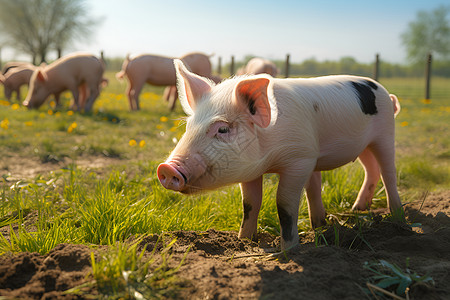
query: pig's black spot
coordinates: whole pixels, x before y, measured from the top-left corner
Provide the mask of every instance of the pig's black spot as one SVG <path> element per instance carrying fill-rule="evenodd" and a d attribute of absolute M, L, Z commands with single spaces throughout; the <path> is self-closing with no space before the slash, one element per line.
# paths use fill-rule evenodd
<path fill-rule="evenodd" d="M 243 203 L 244 215 L 244 220 L 247 220 L 249 218 L 249 214 L 252 209 L 252 206 L 251 205 L 247 203 Z"/>
<path fill-rule="evenodd" d="M 282 236 L 285 241 L 291 241 L 293 238 L 292 234 L 293 218 L 289 214 L 284 208 L 277 204 L 278 216 L 279 216 L 280 224 L 282 231 Z"/>
<path fill-rule="evenodd" d="M 313 107 L 315 111 L 315 112 L 319 112 L 319 107 L 318 103 L 314 103 L 313 106 Z"/>
<path fill-rule="evenodd" d="M 374 115 L 378 113 L 377 109 L 375 99 L 376 101 L 375 93 L 374 95 L 373 90 L 375 90 L 379 87 L 374 83 L 370 81 L 366 80 L 361 82 L 351 82 L 358 96 L 361 109 L 364 114 Z"/>

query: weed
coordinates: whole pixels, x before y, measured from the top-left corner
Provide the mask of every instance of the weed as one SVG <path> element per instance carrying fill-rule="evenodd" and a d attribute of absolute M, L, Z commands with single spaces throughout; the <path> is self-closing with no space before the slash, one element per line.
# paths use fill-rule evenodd
<path fill-rule="evenodd" d="M 406 262 L 406 269 L 404 270 L 398 266 L 390 263 L 384 260 L 380 260 L 377 262 L 368 263 L 370 262 L 365 262 L 363 267 L 368 270 L 376 274 L 368 279 L 370 282 L 374 282 L 376 286 L 383 289 L 392 287 L 392 289 L 396 287 L 395 292 L 398 295 L 405 295 L 406 289 L 415 283 L 423 282 L 421 283 L 429 283 L 434 285 L 434 280 L 430 276 L 426 275 L 419 275 L 415 272 L 412 271 L 409 267 L 409 260 L 407 257 Z"/>

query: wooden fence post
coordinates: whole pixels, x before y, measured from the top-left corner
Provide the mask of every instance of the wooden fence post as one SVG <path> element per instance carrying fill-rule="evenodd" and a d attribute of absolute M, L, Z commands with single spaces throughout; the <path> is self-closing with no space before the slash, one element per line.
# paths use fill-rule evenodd
<path fill-rule="evenodd" d="M 380 61 L 378 52 L 375 57 L 374 72 L 373 79 L 376 81 L 378 81 L 379 77 L 379 67 Z"/>
<path fill-rule="evenodd" d="M 232 76 L 234 73 L 235 64 L 235 60 L 234 56 L 231 56 L 230 72 L 230 76 Z"/>
<path fill-rule="evenodd" d="M 426 78 L 426 84 L 425 99 L 430 99 L 430 95 L 431 89 L 430 90 L 431 80 L 431 75 L 432 59 L 432 55 L 433 54 L 429 53 L 427 59 L 426 70 L 425 74 Z"/>
<path fill-rule="evenodd" d="M 217 72 L 220 76 L 222 73 L 222 59 L 219 55 L 218 60 L 218 67 Z"/>
<path fill-rule="evenodd" d="M 290 54 L 287 54 L 286 56 L 285 71 L 285 77 L 288 78 L 289 76 L 290 60 Z"/>

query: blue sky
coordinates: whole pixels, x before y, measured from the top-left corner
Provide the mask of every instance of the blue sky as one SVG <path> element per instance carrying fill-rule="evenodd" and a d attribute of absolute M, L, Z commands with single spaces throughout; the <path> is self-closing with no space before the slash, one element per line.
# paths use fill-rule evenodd
<path fill-rule="evenodd" d="M 362 62 L 372 62 L 376 53 L 380 53 L 382 59 L 392 62 L 406 62 L 406 56 L 399 37 L 413 20 L 419 10 L 432 10 L 443 4 L 450 4 L 449 0 L 378 0 L 374 1 L 298 0 L 249 1 L 241 0 L 216 1 L 210 0 L 168 0 L 164 1 L 144 0 L 85 0 L 93 17 L 104 19 L 89 42 L 76 43 L 71 50 L 83 50 L 98 54 L 102 49 L 107 56 L 124 56 L 128 53 L 134 54 L 147 53 L 171 56 L 179 56 L 192 51 L 199 51 L 215 55 L 214 61 L 220 55 L 225 63 L 233 54 L 238 60 L 249 54 L 265 57 L 271 59 L 283 59 L 288 52 L 291 56 L 291 60 L 297 62 L 313 57 L 319 60 L 334 60 L 346 56 L 352 56 Z"/>

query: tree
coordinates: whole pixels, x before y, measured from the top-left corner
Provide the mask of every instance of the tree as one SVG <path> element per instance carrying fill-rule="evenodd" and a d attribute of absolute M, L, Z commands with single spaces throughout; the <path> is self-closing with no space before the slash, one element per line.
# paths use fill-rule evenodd
<path fill-rule="evenodd" d="M 432 53 L 443 59 L 449 58 L 450 54 L 450 24 L 448 18 L 450 14 L 450 6 L 441 6 L 431 12 L 423 11 L 418 12 L 415 21 L 409 23 L 409 27 L 405 32 L 401 34 L 401 40 L 407 51 L 408 58 L 414 62 L 423 61 L 428 53 Z"/>
<path fill-rule="evenodd" d="M 19 51 L 23 52 L 32 56 L 33 63 L 41 62 L 45 62 L 48 52 L 52 50 L 57 50 L 59 54 L 75 40 L 83 38 L 87 38 L 92 34 L 92 29 L 98 22 L 88 15 L 88 10 L 84 4 L 84 0 L 0 0 L 0 30 L 5 36 L 9 45 Z"/>

